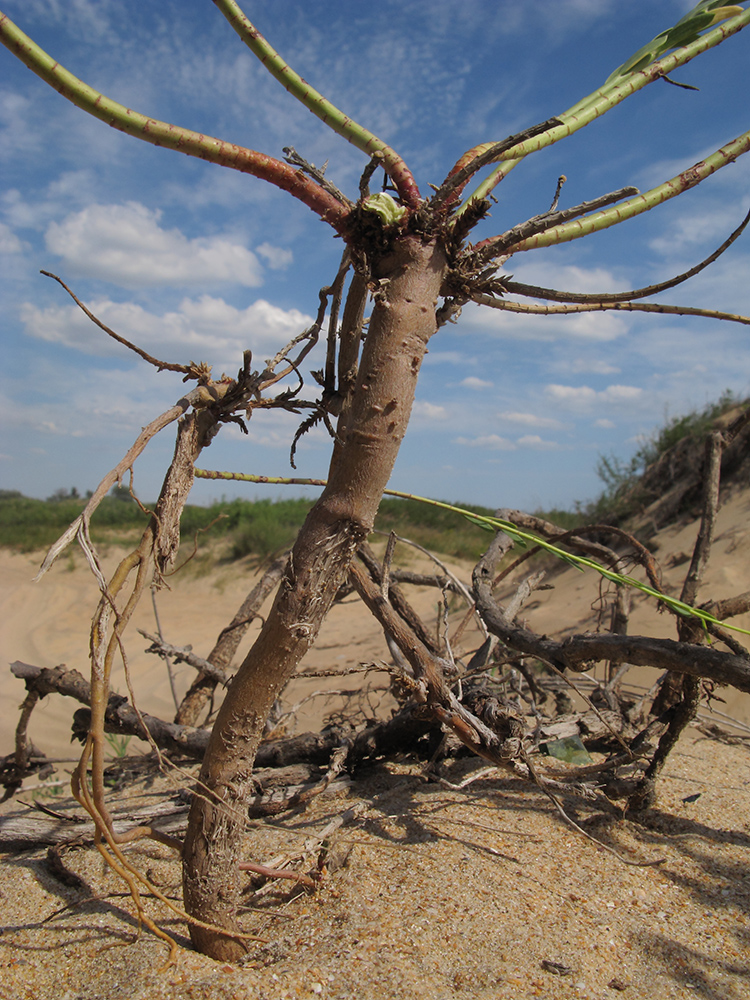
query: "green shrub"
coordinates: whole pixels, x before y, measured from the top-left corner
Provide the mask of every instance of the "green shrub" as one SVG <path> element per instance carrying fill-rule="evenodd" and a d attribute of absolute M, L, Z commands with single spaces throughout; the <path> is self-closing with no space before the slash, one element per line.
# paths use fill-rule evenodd
<path fill-rule="evenodd" d="M 614 456 L 600 456 L 596 468 L 597 474 L 606 487 L 597 499 L 585 505 L 577 504 L 577 508 L 583 519 L 589 522 L 621 520 L 636 510 L 639 504 L 638 482 L 647 469 L 684 439 L 689 439 L 699 445 L 705 440 L 719 416 L 740 404 L 740 400 L 728 389 L 716 402 L 709 404 L 701 410 L 668 419 L 662 427 L 649 436 L 628 461 L 623 461 Z"/>

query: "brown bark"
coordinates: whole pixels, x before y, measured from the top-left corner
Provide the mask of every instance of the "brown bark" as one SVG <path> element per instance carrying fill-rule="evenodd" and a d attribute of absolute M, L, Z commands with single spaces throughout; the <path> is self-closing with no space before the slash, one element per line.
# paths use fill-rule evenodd
<path fill-rule="evenodd" d="M 577 672 L 586 672 L 594 662 L 606 660 L 613 662 L 666 669 L 694 677 L 704 677 L 720 684 L 728 684 L 750 693 L 750 657 L 696 644 L 652 637 L 593 633 L 576 634 L 562 641 L 539 635 L 511 620 L 491 594 L 496 564 L 511 544 L 507 537 L 499 533 L 474 570 L 474 592 L 479 612 L 488 629 L 512 649 L 540 659 L 563 671 L 567 668 Z"/>
<path fill-rule="evenodd" d="M 669 672 L 662 687 L 668 691 L 673 688 L 679 690 L 679 701 L 668 713 L 668 728 L 661 737 L 656 751 L 636 791 L 629 799 L 629 807 L 636 810 L 646 808 L 654 804 L 656 798 L 655 787 L 656 779 L 683 732 L 696 716 L 700 704 L 701 686 L 699 679 L 693 676 L 683 676 Z M 725 442 L 720 431 L 713 431 L 706 440 L 703 474 L 703 512 L 690 566 L 682 588 L 681 600 L 694 607 L 710 555 L 716 517 L 719 508 L 721 458 Z M 678 623 L 678 634 L 681 641 L 699 644 L 703 639 L 702 631 L 696 620 L 680 619 Z"/>
<path fill-rule="evenodd" d="M 317 636 L 318 630 L 344 579 L 354 553 L 371 528 L 409 420 L 418 374 L 429 339 L 436 329 L 435 310 L 447 263 L 441 246 L 405 235 L 379 264 L 374 277 L 381 281 L 364 346 L 344 439 L 329 476 L 329 483 L 303 525 L 269 617 L 235 678 L 219 712 L 201 773 L 201 781 L 208 791 L 194 798 L 184 853 L 184 893 L 186 910 L 200 919 L 235 931 L 239 891 L 238 868 L 253 761 L 267 715 L 275 698 Z M 240 940 L 192 925 L 191 933 L 195 947 L 219 960 L 237 960 L 244 952 Z"/>
<path fill-rule="evenodd" d="M 271 563 L 260 580 L 247 596 L 230 623 L 220 634 L 207 659 L 212 666 L 223 672 L 228 668 L 241 640 L 252 622 L 256 618 L 263 603 L 282 575 L 288 556 L 286 552 Z M 202 671 L 192 684 L 182 701 L 174 720 L 176 724 L 186 726 L 196 726 L 201 715 L 211 700 L 218 682 L 216 677 Z"/>

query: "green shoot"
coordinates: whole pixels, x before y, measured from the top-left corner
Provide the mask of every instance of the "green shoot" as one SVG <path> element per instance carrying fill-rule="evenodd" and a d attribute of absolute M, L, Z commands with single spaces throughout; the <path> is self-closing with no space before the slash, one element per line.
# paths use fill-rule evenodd
<path fill-rule="evenodd" d="M 463 212 L 472 200 L 486 198 L 497 185 L 526 156 L 561 140 L 586 126 L 650 83 L 666 76 L 708 50 L 718 45 L 750 23 L 750 11 L 737 6 L 719 8 L 715 0 L 709 0 L 709 9 L 703 1 L 676 25 L 661 34 L 614 71 L 603 85 L 557 117 L 564 123 L 519 144 L 501 154 L 501 163 L 473 192 L 459 210 Z M 730 19 L 704 34 L 699 32 L 726 17 Z M 678 51 L 668 54 L 672 42 L 680 39 Z M 647 57 L 647 52 L 657 55 L 656 61 Z"/>
<path fill-rule="evenodd" d="M 582 571 L 589 569 L 616 584 L 633 588 L 657 600 L 683 617 L 691 617 L 700 620 L 704 628 L 709 624 L 726 628 L 750 636 L 750 631 L 721 621 L 702 609 L 695 608 L 676 598 L 671 597 L 628 575 L 618 573 L 587 557 L 567 552 L 543 538 L 504 519 L 486 516 L 469 511 L 455 505 L 396 490 L 386 489 L 384 495 L 415 501 L 452 511 L 487 531 L 502 531 L 521 547 L 531 544 L 538 547 Z M 231 480 L 269 484 L 326 486 L 327 480 L 315 479 L 255 476 L 248 474 L 202 470 L 195 468 L 195 477 L 202 479 Z"/>

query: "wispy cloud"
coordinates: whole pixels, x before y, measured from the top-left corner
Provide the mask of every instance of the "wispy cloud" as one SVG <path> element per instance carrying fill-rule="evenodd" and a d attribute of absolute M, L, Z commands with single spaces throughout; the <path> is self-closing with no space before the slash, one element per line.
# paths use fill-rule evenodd
<path fill-rule="evenodd" d="M 561 422 L 554 418 L 542 417 L 535 414 L 515 411 L 504 411 L 497 414 L 498 419 L 508 423 L 518 424 L 529 427 L 553 429 L 560 429 L 564 426 Z"/>
<path fill-rule="evenodd" d="M 438 421 L 445 420 L 448 416 L 448 411 L 444 406 L 436 404 L 423 400 L 416 400 L 413 405 L 412 412 L 412 416 L 418 421 Z"/>
<path fill-rule="evenodd" d="M 569 374 L 587 374 L 608 375 L 620 373 L 620 368 L 604 360 L 586 357 L 572 359 L 566 357 L 554 362 L 551 367 L 554 371 Z"/>
<path fill-rule="evenodd" d="M 268 267 L 273 270 L 285 270 L 293 263 L 293 254 L 291 250 L 277 247 L 267 243 L 262 243 L 256 248 L 256 252 L 265 260 Z"/>
<path fill-rule="evenodd" d="M 643 395 L 643 389 L 635 386 L 619 385 L 612 385 L 603 390 L 598 391 L 589 386 L 582 386 L 576 387 L 557 384 L 550 384 L 545 387 L 545 394 L 563 406 L 572 410 L 586 410 L 595 405 L 612 405 L 631 404 Z"/>
<path fill-rule="evenodd" d="M 10 255 L 13 254 L 20 254 L 28 244 L 24 244 L 22 240 L 4 223 L 0 223 L 0 254 Z"/>
<path fill-rule="evenodd" d="M 461 324 L 490 335 L 500 336 L 516 340 L 551 341 L 568 339 L 595 342 L 609 342 L 624 336 L 629 328 L 629 322 L 623 317 L 609 313 L 588 313 L 554 316 L 536 315 L 520 315 L 506 311 L 469 305 L 464 310 Z"/>
<path fill-rule="evenodd" d="M 473 390 L 483 390 L 493 387 L 493 382 L 473 376 L 468 376 L 462 380 L 459 384 L 464 387 Z"/>
<path fill-rule="evenodd" d="M 525 448 L 537 450 L 547 450 L 554 449 L 558 447 L 557 443 L 552 441 L 542 439 L 539 435 L 524 435 L 516 441 L 519 448 Z"/>
<path fill-rule="evenodd" d="M 506 451 L 515 450 L 515 444 L 508 439 L 496 434 L 482 435 L 473 438 L 459 437 L 454 440 L 456 444 L 469 447 L 491 450 L 499 450 Z"/>

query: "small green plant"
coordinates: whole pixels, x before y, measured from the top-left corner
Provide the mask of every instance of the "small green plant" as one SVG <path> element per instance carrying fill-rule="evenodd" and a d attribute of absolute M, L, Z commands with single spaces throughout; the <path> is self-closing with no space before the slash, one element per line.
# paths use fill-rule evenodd
<path fill-rule="evenodd" d="M 62 777 L 52 777 L 42 782 L 29 793 L 32 800 L 42 800 L 48 798 L 60 798 L 69 786 L 69 776 Z"/>
<path fill-rule="evenodd" d="M 121 759 L 127 756 L 128 747 L 131 739 L 130 735 L 121 735 L 109 733 L 105 733 L 105 739 L 110 749 L 112 758 Z"/>

